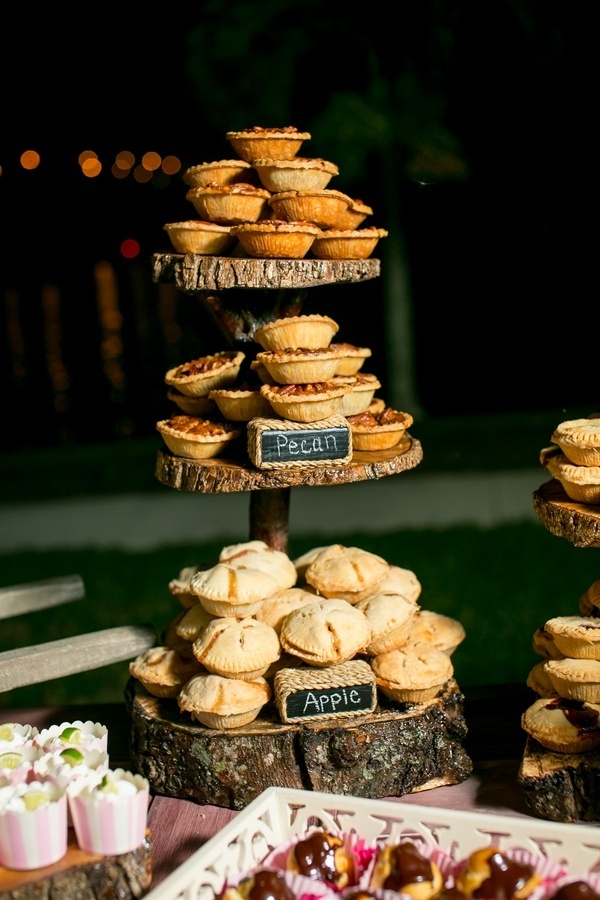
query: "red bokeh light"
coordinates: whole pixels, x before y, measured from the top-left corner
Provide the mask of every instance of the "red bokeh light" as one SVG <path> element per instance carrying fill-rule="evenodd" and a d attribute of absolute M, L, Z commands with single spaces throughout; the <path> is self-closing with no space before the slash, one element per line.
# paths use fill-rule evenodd
<path fill-rule="evenodd" d="M 129 238 L 121 242 L 120 249 L 121 255 L 127 259 L 132 259 L 138 256 L 140 252 L 140 244 L 135 239 Z"/>

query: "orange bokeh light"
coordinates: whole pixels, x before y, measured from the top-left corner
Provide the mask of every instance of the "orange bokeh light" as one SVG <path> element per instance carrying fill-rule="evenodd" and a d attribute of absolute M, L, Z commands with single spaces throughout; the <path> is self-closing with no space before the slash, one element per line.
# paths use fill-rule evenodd
<path fill-rule="evenodd" d="M 161 166 L 162 158 L 159 154 L 153 151 L 149 151 L 144 154 L 142 158 L 142 166 L 146 169 L 150 171 L 155 171 Z"/>
<path fill-rule="evenodd" d="M 21 154 L 20 159 L 21 166 L 25 169 L 30 170 L 36 169 L 40 164 L 41 158 L 38 152 L 33 150 L 26 150 Z"/>

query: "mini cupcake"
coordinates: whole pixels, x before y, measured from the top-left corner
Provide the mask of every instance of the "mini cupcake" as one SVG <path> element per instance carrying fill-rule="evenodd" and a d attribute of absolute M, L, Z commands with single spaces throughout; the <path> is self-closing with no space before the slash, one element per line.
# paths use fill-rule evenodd
<path fill-rule="evenodd" d="M 149 781 L 141 776 L 119 768 L 102 773 L 94 772 L 71 783 L 66 792 L 78 843 L 81 849 L 91 853 L 109 856 L 131 852 L 141 845 L 145 839 L 149 798 Z"/>
<path fill-rule="evenodd" d="M 0 751 L 0 786 L 20 784 L 32 780 L 34 763 L 44 753 L 41 749 L 31 745 L 21 744 L 5 748 Z"/>
<path fill-rule="evenodd" d="M 75 747 L 80 750 L 88 750 L 97 749 L 108 753 L 108 729 L 103 724 L 97 722 L 77 720 L 73 722 L 65 722 L 40 731 L 34 740 L 34 744 L 45 752 L 52 752 L 68 747 Z"/>
<path fill-rule="evenodd" d="M 64 792 L 71 783 L 94 772 L 103 773 L 109 769 L 109 758 L 107 753 L 95 749 L 87 751 L 81 751 L 73 747 L 67 747 L 59 751 L 44 754 L 34 762 L 33 773 L 35 780 L 45 783 L 50 782 Z M 70 810 L 67 804 L 67 816 L 69 828 L 73 825 Z"/>
<path fill-rule="evenodd" d="M 38 733 L 38 729 L 34 726 L 27 724 L 23 724 L 12 722 L 0 724 L 0 753 L 11 747 L 24 744 L 31 743 Z"/>
<path fill-rule="evenodd" d="M 34 782 L 0 788 L 0 865 L 12 870 L 32 870 L 51 865 L 66 855 L 68 837 L 67 814 L 67 798 L 65 792 L 51 782 Z"/>

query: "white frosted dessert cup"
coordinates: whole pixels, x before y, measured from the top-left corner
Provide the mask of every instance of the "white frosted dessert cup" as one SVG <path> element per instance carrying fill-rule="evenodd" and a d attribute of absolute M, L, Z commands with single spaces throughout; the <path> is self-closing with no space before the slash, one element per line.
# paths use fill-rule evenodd
<path fill-rule="evenodd" d="M 30 870 L 52 865 L 66 855 L 68 839 L 67 812 L 67 798 L 65 792 L 52 783 L 33 782 L 0 788 L 0 865 L 11 870 Z"/>
<path fill-rule="evenodd" d="M 70 784 L 67 789 L 68 803 L 79 847 L 88 852 L 105 856 L 122 854 L 133 851 L 143 843 L 146 831 L 149 796 L 149 782 L 141 776 L 121 769 L 108 770 L 103 773 L 95 772 Z"/>

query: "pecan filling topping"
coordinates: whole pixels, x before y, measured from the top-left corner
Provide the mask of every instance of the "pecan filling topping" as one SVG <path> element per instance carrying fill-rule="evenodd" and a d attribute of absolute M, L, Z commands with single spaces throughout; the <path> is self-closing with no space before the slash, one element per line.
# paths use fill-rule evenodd
<path fill-rule="evenodd" d="M 201 357 L 184 364 L 177 368 L 176 377 L 185 377 L 197 375 L 215 371 L 230 362 L 233 358 L 233 354 L 218 357 L 212 356 Z"/>
<path fill-rule="evenodd" d="M 353 425 L 370 427 L 374 428 L 390 424 L 404 424 L 405 418 L 403 414 L 389 407 L 385 407 L 382 413 L 374 414 L 366 410 L 364 412 L 348 417 L 348 421 Z"/>
<path fill-rule="evenodd" d="M 239 134 L 257 135 L 277 133 L 290 134 L 298 134 L 298 128 L 291 126 L 287 126 L 279 128 L 266 128 L 257 126 L 245 128 L 240 130 Z"/>
<path fill-rule="evenodd" d="M 331 354 L 328 349 L 316 348 L 293 348 L 290 347 L 270 350 L 261 355 L 264 358 L 283 358 L 290 355 L 297 357 L 299 356 L 307 358 L 316 358 L 320 356 L 330 356 Z"/>
<path fill-rule="evenodd" d="M 277 385 L 269 386 L 269 391 L 281 396 L 294 396 L 303 397 L 325 393 L 336 389 L 336 385 L 330 382 L 315 382 L 311 383 L 299 384 Z"/>
<path fill-rule="evenodd" d="M 222 423 L 211 420 L 182 415 L 172 417 L 168 423 L 169 427 L 181 433 L 199 436 L 218 436 L 235 429 L 227 423 Z"/>

